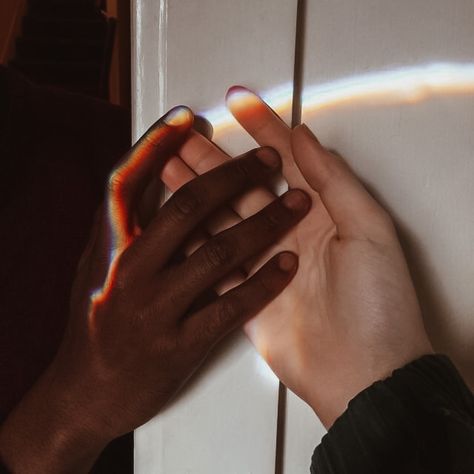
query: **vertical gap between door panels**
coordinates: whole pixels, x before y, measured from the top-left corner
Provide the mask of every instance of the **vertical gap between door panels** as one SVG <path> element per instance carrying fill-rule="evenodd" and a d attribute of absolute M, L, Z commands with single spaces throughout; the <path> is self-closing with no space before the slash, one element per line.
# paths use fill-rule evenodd
<path fill-rule="evenodd" d="M 306 25 L 306 12 L 307 0 L 297 0 L 296 25 L 294 59 L 293 88 L 291 126 L 293 128 L 301 123 L 302 113 L 303 72 L 304 62 L 305 29 Z M 278 396 L 277 423 L 275 463 L 275 474 L 284 474 L 284 459 L 286 430 L 287 398 L 287 388 L 280 381 Z"/>

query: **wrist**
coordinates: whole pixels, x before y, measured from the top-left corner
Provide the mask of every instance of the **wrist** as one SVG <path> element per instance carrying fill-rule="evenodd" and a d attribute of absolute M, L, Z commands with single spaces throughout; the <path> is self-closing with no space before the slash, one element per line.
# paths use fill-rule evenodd
<path fill-rule="evenodd" d="M 350 401 L 374 383 L 391 377 L 394 371 L 425 355 L 434 354 L 431 345 L 420 345 L 417 351 L 413 351 L 408 354 L 392 358 L 384 361 L 379 357 L 376 364 L 365 364 L 357 369 L 353 366 L 350 371 L 345 372 L 342 370 L 335 371 L 327 377 L 323 390 L 318 385 L 317 389 L 310 393 L 308 397 L 308 403 L 320 420 L 326 429 L 329 429 L 333 424 L 346 410 Z"/>
<path fill-rule="evenodd" d="M 100 432 L 81 407 L 82 403 L 76 402 L 71 393 L 55 381 L 54 373 L 48 369 L 8 417 L 0 429 L 0 457 L 5 465 L 13 472 L 27 473 L 40 472 L 50 473 L 57 472 L 87 472 L 105 446 L 111 439 Z"/>

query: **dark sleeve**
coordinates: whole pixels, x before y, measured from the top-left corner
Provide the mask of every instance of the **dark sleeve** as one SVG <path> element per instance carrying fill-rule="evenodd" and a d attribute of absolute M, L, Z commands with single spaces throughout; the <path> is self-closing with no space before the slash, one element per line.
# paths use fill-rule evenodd
<path fill-rule="evenodd" d="M 395 371 L 388 379 L 374 383 L 351 400 L 346 411 L 337 419 L 313 454 L 310 474 L 346 474 L 399 473 L 410 474 L 426 473 L 461 474 L 474 473 L 474 397 L 449 359 L 442 355 L 426 355 Z"/>

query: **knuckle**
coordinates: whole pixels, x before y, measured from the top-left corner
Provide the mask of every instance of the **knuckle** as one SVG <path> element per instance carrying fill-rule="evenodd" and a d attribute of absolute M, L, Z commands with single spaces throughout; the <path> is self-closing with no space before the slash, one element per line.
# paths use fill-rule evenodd
<path fill-rule="evenodd" d="M 113 277 L 113 286 L 116 291 L 121 293 L 125 292 L 130 285 L 133 280 L 130 270 L 128 265 L 124 264 L 125 262 L 119 260 L 115 273 Z"/>
<path fill-rule="evenodd" d="M 194 192 L 194 191 L 190 186 L 186 185 L 179 189 L 172 198 L 171 205 L 172 203 L 172 210 L 171 214 L 173 219 L 177 221 L 181 221 L 188 217 L 196 211 L 201 204 L 201 200 L 198 193 Z"/>
<path fill-rule="evenodd" d="M 137 259 L 139 255 L 137 248 L 133 246 L 130 246 L 123 251 L 119 256 L 115 257 L 109 265 L 108 273 L 111 280 L 111 284 L 115 290 L 121 293 L 136 288 L 138 271 Z"/>
<path fill-rule="evenodd" d="M 243 182 L 254 181 L 254 173 L 251 172 L 250 167 L 251 160 L 247 159 L 236 159 L 233 167 L 229 168 L 229 172 L 232 178 L 237 178 L 238 180 Z"/>
<path fill-rule="evenodd" d="M 377 213 L 376 220 L 380 228 L 390 233 L 396 233 L 395 226 L 395 224 L 391 216 L 385 209 L 381 208 L 380 208 Z"/>
<path fill-rule="evenodd" d="M 266 230 L 270 232 L 275 231 L 281 227 L 283 223 L 283 216 L 281 212 L 280 213 L 280 208 L 275 207 L 277 206 L 273 206 L 265 211 L 262 217 L 262 224 Z"/>
<path fill-rule="evenodd" d="M 106 192 L 108 196 L 116 194 L 121 190 L 123 186 L 125 181 L 123 176 L 119 169 L 114 169 L 116 170 L 112 171 L 107 180 L 106 187 Z"/>
<path fill-rule="evenodd" d="M 225 264 L 232 260 L 233 253 L 231 249 L 232 245 L 230 244 L 229 240 L 221 238 L 216 238 L 204 246 L 205 258 L 206 262 L 211 268 L 215 268 Z"/>
<path fill-rule="evenodd" d="M 174 309 L 175 312 L 176 310 L 177 309 L 181 309 L 183 306 L 183 302 L 185 295 L 185 294 L 181 288 L 180 289 L 176 289 L 173 291 L 169 291 L 167 294 L 167 306 Z"/>
<path fill-rule="evenodd" d="M 166 336 L 158 339 L 155 345 L 155 351 L 161 354 L 169 354 L 173 355 L 177 353 L 179 349 L 179 341 L 178 337 L 176 333 L 172 331 L 167 331 Z"/>
<path fill-rule="evenodd" d="M 255 284 L 258 289 L 259 300 L 266 300 L 272 296 L 276 292 L 272 285 L 272 281 L 268 276 L 264 276 L 261 272 L 255 275 Z"/>
<path fill-rule="evenodd" d="M 221 326 L 226 324 L 229 322 L 233 321 L 239 317 L 241 313 L 241 307 L 238 301 L 234 298 L 226 297 L 217 305 L 216 314 L 216 320 L 220 327 Z"/>
<path fill-rule="evenodd" d="M 239 319 L 242 313 L 241 305 L 233 298 L 227 297 L 222 299 L 216 306 L 214 313 L 206 326 L 206 336 L 209 338 L 215 338 L 224 333 L 233 326 L 233 323 Z"/>
<path fill-rule="evenodd" d="M 320 191 L 328 189 L 342 177 L 346 173 L 351 173 L 350 169 L 343 159 L 338 155 L 330 152 L 326 152 L 326 159 L 323 168 L 321 172 L 319 187 Z"/>

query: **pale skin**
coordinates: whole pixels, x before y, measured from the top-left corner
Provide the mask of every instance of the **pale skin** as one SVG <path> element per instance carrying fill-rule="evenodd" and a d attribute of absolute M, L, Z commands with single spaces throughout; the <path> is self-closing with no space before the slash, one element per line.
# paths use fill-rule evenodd
<path fill-rule="evenodd" d="M 313 206 L 303 221 L 270 250 L 290 249 L 300 256 L 299 271 L 288 287 L 259 314 L 245 325 L 245 332 L 282 382 L 309 404 L 327 428 L 342 414 L 353 397 L 374 382 L 390 375 L 393 370 L 433 350 L 424 327 L 420 308 L 410 274 L 391 218 L 372 197 L 342 159 L 324 148 L 306 126 L 299 126 L 292 130 L 257 96 L 242 88 L 232 88 L 227 95 L 228 105 L 234 116 L 259 145 L 271 146 L 279 152 L 283 161 L 283 175 L 290 188 L 303 188 L 311 197 Z M 182 183 L 228 159 L 227 155 L 196 132 L 181 149 L 180 156 L 169 161 L 162 174 L 163 181 L 176 190 Z M 268 189 L 262 188 L 250 192 L 233 204 L 233 208 L 208 225 L 211 235 L 251 215 L 275 197 Z M 226 281 L 225 289 L 241 280 L 235 274 L 231 282 Z"/>

